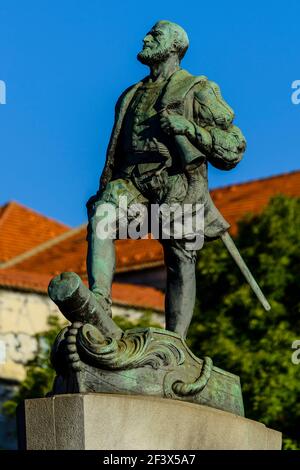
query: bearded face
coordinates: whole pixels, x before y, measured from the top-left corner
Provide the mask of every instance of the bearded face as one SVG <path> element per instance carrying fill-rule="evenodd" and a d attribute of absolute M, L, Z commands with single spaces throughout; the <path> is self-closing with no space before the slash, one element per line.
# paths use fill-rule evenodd
<path fill-rule="evenodd" d="M 140 62 L 146 65 L 150 65 L 161 62 L 167 59 L 170 55 L 173 50 L 173 38 L 171 33 L 168 28 L 160 27 L 154 27 L 145 37 L 143 41 L 144 45 L 142 50 L 137 57 Z"/>

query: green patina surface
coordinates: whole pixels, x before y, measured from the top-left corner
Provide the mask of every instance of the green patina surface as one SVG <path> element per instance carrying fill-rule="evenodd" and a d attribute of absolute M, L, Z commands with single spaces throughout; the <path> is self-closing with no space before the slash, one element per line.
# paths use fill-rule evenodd
<path fill-rule="evenodd" d="M 56 358 L 63 357 L 65 362 L 60 362 L 57 376 L 52 393 L 57 394 L 75 392 L 87 393 L 91 392 L 104 393 L 137 394 L 162 397 L 202 404 L 243 416 L 244 414 L 242 395 L 239 377 L 214 367 L 210 358 L 199 359 L 190 351 L 185 342 L 179 335 L 162 329 L 150 328 L 129 329 L 118 339 L 105 338 L 96 327 L 89 324 L 74 324 L 69 328 L 65 329 L 58 338 L 55 348 L 56 352 Z"/>
<path fill-rule="evenodd" d="M 146 34 L 138 60 L 149 67 L 149 75 L 125 91 L 117 102 L 114 126 L 108 147 L 106 162 L 100 181 L 99 191 L 87 203 L 89 220 L 87 265 L 89 290 L 75 273 L 65 273 L 53 279 L 49 287 L 49 295 L 72 324 L 61 332 L 55 343 L 52 354 L 52 361 L 57 373 L 52 393 L 89 392 L 104 392 L 153 395 L 204 404 L 240 415 L 244 414 L 240 382 L 238 377 L 215 367 L 208 356 L 201 359 L 194 356 L 184 341 L 193 315 L 196 291 L 195 268 L 198 247 L 191 248 L 188 237 L 160 239 L 164 252 L 167 276 L 165 312 L 166 330 L 150 328 L 137 330 L 122 331 L 111 318 L 111 288 L 115 267 L 114 237 L 100 237 L 97 231 L 102 206 L 108 203 L 120 210 L 120 197 L 126 197 L 128 210 L 115 213 L 129 221 L 135 218 L 134 205 L 141 204 L 148 208 L 153 204 L 191 204 L 193 221 L 196 216 L 195 206 L 201 204 L 204 208 L 204 237 L 207 242 L 220 236 L 261 301 L 263 296 L 232 242 L 227 232 L 229 225 L 216 208 L 208 191 L 207 167 L 208 163 L 221 170 L 229 170 L 235 167 L 242 158 L 246 145 L 243 135 L 233 122 L 234 112 L 223 98 L 218 85 L 203 75 L 195 76 L 179 67 L 189 44 L 188 35 L 179 25 L 161 20 Z"/>
<path fill-rule="evenodd" d="M 99 214 L 103 204 L 111 203 L 114 207 L 119 208 L 119 196 L 125 196 L 129 205 L 141 203 L 147 206 L 154 204 L 191 204 L 194 223 L 197 216 L 196 205 L 202 204 L 204 208 L 204 234 L 206 240 L 213 240 L 225 233 L 229 226 L 213 203 L 208 190 L 207 167 L 209 163 L 222 170 L 234 168 L 242 158 L 246 143 L 241 131 L 233 124 L 234 112 L 223 98 L 218 85 L 204 76 L 194 76 L 180 67 L 180 63 L 189 45 L 188 35 L 178 24 L 160 20 L 144 37 L 142 50 L 138 55 L 138 60 L 150 68 L 149 75 L 125 91 L 117 101 L 115 122 L 107 152 L 106 163 L 101 177 L 99 192 L 88 201 L 89 222 L 87 267 L 90 288 L 94 295 L 110 309 L 111 301 L 111 287 L 115 266 L 114 240 L 97 236 L 97 228 L 101 218 Z M 192 317 L 195 300 L 195 265 L 197 248 L 188 247 L 187 238 L 175 239 L 171 235 L 171 240 L 160 240 L 164 249 L 167 274 L 166 299 L 166 328 L 185 337 Z M 124 216 L 130 221 L 130 209 Z"/>

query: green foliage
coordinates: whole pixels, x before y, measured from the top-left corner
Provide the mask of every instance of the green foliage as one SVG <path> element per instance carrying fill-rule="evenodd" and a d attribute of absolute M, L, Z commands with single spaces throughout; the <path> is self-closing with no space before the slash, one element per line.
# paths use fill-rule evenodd
<path fill-rule="evenodd" d="M 261 215 L 247 216 L 240 224 L 236 244 L 271 305 L 271 311 L 266 312 L 258 301 L 220 240 L 207 245 L 200 253 L 197 268 L 197 299 L 196 312 L 189 333 L 189 344 L 196 355 L 210 355 L 216 365 L 237 374 L 241 377 L 246 416 L 283 432 L 286 437 L 284 442 L 287 449 L 300 448 L 300 382 L 299 378 L 300 368 L 291 362 L 292 351 L 291 346 L 293 341 L 300 338 L 300 210 L 300 200 L 277 195 Z"/>

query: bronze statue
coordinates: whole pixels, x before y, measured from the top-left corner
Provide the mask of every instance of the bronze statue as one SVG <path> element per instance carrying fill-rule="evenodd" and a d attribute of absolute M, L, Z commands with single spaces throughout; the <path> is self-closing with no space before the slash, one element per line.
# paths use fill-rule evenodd
<path fill-rule="evenodd" d="M 204 235 L 206 240 L 212 240 L 225 234 L 225 241 L 229 243 L 227 231 L 229 225 L 215 207 L 209 194 L 207 179 L 207 162 L 222 170 L 229 170 L 235 167 L 242 158 L 246 143 L 241 131 L 233 124 L 234 112 L 222 97 L 218 86 L 204 76 L 194 76 L 180 68 L 180 61 L 184 56 L 189 44 L 187 33 L 179 25 L 166 21 L 158 21 L 144 38 L 142 51 L 138 55 L 138 60 L 150 68 L 150 75 L 125 91 L 117 101 L 115 122 L 107 153 L 107 159 L 101 178 L 99 192 L 87 203 L 89 218 L 88 241 L 88 263 L 89 287 L 106 310 L 110 312 L 111 288 L 115 263 L 114 247 L 112 238 L 100 239 L 96 230 L 99 219 L 96 212 L 100 204 L 109 203 L 117 207 L 120 195 L 127 197 L 129 204 L 142 203 L 147 204 L 176 202 L 180 204 L 199 203 L 204 205 Z M 185 337 L 192 317 L 195 299 L 195 264 L 197 251 L 184 248 L 186 240 L 160 240 L 163 245 L 167 275 L 165 311 L 166 317 L 166 329 L 176 332 Z"/>
<path fill-rule="evenodd" d="M 179 67 L 189 44 L 187 34 L 179 25 L 166 21 L 159 21 L 144 38 L 142 51 L 138 55 L 138 59 L 150 68 L 150 75 L 126 90 L 117 102 L 115 122 L 107 153 L 106 163 L 101 177 L 99 191 L 87 203 L 89 220 L 87 266 L 89 281 L 89 290 L 75 273 L 67 272 L 55 277 L 49 285 L 49 295 L 72 324 L 57 336 L 52 353 L 52 362 L 57 372 L 53 393 L 96 392 L 147 394 L 204 404 L 243 415 L 243 405 L 239 378 L 214 366 L 210 358 L 197 359 L 186 345 L 185 338 L 192 317 L 195 299 L 195 264 L 198 247 L 190 242 L 197 233 L 186 231 L 180 239 L 173 232 L 170 237 L 160 237 L 164 252 L 167 275 L 166 298 L 166 329 L 147 328 L 133 329 L 123 332 L 111 317 L 111 288 L 115 265 L 114 238 L 118 236 L 123 222 L 136 217 L 135 206 L 147 207 L 155 205 L 190 207 L 192 222 L 198 217 L 197 207 L 202 206 L 204 218 L 204 229 L 202 234 L 205 240 L 221 238 L 266 310 L 270 307 L 240 255 L 227 231 L 229 226 L 212 202 L 208 189 L 207 174 L 208 163 L 222 170 L 229 170 L 235 167 L 242 158 L 246 145 L 243 135 L 233 123 L 234 112 L 222 97 L 218 86 L 204 76 L 194 76 Z M 120 223 L 114 232 L 116 225 L 112 224 L 112 236 L 99 236 L 99 225 L 103 217 L 102 209 L 107 206 L 120 209 L 122 197 L 126 199 L 129 209 L 114 212 Z M 164 213 L 159 214 L 159 222 L 163 225 Z"/>

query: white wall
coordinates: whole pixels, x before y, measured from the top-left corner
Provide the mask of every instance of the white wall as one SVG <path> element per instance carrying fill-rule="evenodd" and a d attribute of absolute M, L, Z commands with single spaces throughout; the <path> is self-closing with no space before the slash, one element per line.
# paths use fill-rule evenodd
<path fill-rule="evenodd" d="M 0 379 L 18 381 L 24 380 L 25 374 L 24 364 L 34 357 L 37 347 L 37 343 L 34 335 L 49 328 L 47 321 L 50 315 L 56 315 L 64 324 L 66 320 L 55 305 L 47 295 L 33 293 L 13 291 L 8 289 L 0 288 Z M 142 315 L 142 311 L 134 308 L 129 308 L 125 306 L 113 306 L 113 315 L 124 316 L 134 321 L 139 319 Z M 153 314 L 153 320 L 156 324 L 162 321 L 162 314 Z"/>
<path fill-rule="evenodd" d="M 66 320 L 55 305 L 47 295 L 9 290 L 10 289 L 0 288 L 0 406 L 14 394 L 17 388 L 17 384 L 25 378 L 25 365 L 29 360 L 33 358 L 37 348 L 37 342 L 34 336 L 38 333 L 45 331 L 49 328 L 47 321 L 50 315 L 56 315 L 64 325 Z M 0 449 L 16 449 L 15 421 L 0 414 Z M 143 311 L 125 306 L 113 306 L 113 315 L 124 316 L 134 321 L 139 319 Z M 162 314 L 153 314 L 153 320 L 156 324 L 162 321 Z"/>

